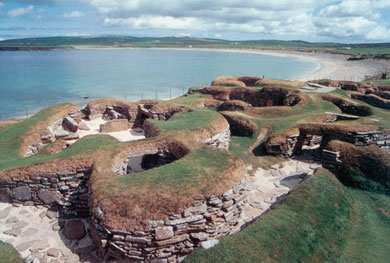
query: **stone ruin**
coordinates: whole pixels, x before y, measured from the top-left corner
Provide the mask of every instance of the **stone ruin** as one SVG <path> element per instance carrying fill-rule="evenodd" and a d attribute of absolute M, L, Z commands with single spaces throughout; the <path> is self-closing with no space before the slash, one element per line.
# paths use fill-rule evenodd
<path fill-rule="evenodd" d="M 311 145 L 313 149 L 318 149 L 316 154 L 321 155 L 321 153 L 330 140 L 337 140 L 347 142 L 357 146 L 377 146 L 384 149 L 390 149 L 390 130 L 370 127 L 349 127 L 341 128 L 336 125 L 332 126 L 328 126 L 320 124 L 303 124 L 282 135 L 275 136 L 268 139 L 265 145 L 268 153 L 275 155 L 290 157 L 301 153 L 305 146 Z"/>
<path fill-rule="evenodd" d="M 373 106 L 382 108 L 386 109 L 390 109 L 390 86 L 385 85 L 381 85 L 374 83 L 364 83 L 349 81 L 320 81 L 321 85 L 337 87 L 344 90 L 348 91 L 347 93 L 351 98 L 363 101 Z"/>
<path fill-rule="evenodd" d="M 216 86 L 208 86 L 190 90 L 190 93 L 198 93 L 210 95 L 215 99 L 225 101 L 227 102 L 218 107 L 225 110 L 234 109 L 232 110 L 241 109 L 245 110 L 251 107 L 259 107 L 282 106 L 293 106 L 299 103 L 303 98 L 303 94 L 301 91 L 275 87 L 266 87 L 257 91 L 253 89 L 245 87 L 231 89 L 231 88 Z"/>
<path fill-rule="evenodd" d="M 100 125 L 98 133 L 110 133 L 134 129 L 138 132 L 142 132 L 145 119 L 166 120 L 172 117 L 175 113 L 191 111 L 186 107 L 166 104 L 161 107 L 157 101 L 142 101 L 138 104 L 116 100 L 111 100 L 98 103 L 96 102 L 89 103 L 85 109 L 74 112 L 69 112 L 46 128 L 41 134 L 40 141 L 35 142 L 28 146 L 24 157 L 28 157 L 40 152 L 43 148 L 60 139 L 65 141 L 64 145 L 58 150 L 60 151 L 68 147 L 75 142 L 80 139 L 79 131 L 84 130 L 90 130 L 86 122 L 100 118 L 107 122 Z M 152 133 L 146 132 L 147 138 Z"/>

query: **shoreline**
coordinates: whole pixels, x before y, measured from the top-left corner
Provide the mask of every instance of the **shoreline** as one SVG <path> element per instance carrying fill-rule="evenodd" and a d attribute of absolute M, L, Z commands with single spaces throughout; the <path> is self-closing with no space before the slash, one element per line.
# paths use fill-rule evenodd
<path fill-rule="evenodd" d="M 217 48 L 194 48 L 158 47 L 145 48 L 131 47 L 103 47 L 81 46 L 73 46 L 71 50 L 97 50 L 101 49 L 108 50 L 134 50 L 139 49 L 150 50 L 168 50 L 199 51 L 225 52 L 244 53 L 264 55 L 300 59 L 317 63 L 318 65 L 313 71 L 291 80 L 307 81 L 311 80 L 326 79 L 363 82 L 368 76 L 375 76 L 382 72 L 387 72 L 390 68 L 390 61 L 374 59 L 368 59 L 352 61 L 347 60 L 351 55 L 325 53 L 321 52 L 302 52 L 290 50 L 278 50 L 256 49 L 239 49 Z"/>
<path fill-rule="evenodd" d="M 349 55 L 333 54 L 317 52 L 303 52 L 287 50 L 274 50 L 252 49 L 236 49 L 202 48 L 176 48 L 164 47 L 140 48 L 128 47 L 124 48 L 106 47 L 87 47 L 75 46 L 71 49 L 65 49 L 69 51 L 74 50 L 97 50 L 101 49 L 106 50 L 135 50 L 139 49 L 164 50 L 201 51 L 208 52 L 225 52 L 255 54 L 291 58 L 314 62 L 317 64 L 317 67 L 310 72 L 291 80 L 305 81 L 323 79 L 358 81 L 363 81 L 368 76 L 373 76 L 385 71 L 390 68 L 390 61 L 383 60 L 369 59 L 354 61 L 348 61 Z M 22 115 L 2 120 L 0 122 L 15 119 L 26 119 L 27 117 Z M 38 110 L 30 114 L 30 117 L 40 110 Z M 167 98 L 161 98 L 161 100 L 170 100 Z M 171 98 L 175 99 L 176 97 Z"/>

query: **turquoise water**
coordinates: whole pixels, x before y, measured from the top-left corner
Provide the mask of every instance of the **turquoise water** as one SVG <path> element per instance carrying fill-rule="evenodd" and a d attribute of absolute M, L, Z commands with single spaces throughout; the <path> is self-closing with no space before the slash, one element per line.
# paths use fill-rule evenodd
<path fill-rule="evenodd" d="M 65 102 L 70 102 L 84 105 L 89 101 L 107 97 L 112 97 L 134 101 L 145 99 L 159 99 L 180 96 L 191 87 L 207 85 L 216 77 L 222 75 L 249 75 L 264 76 L 270 78 L 288 79 L 297 77 L 315 70 L 318 63 L 296 59 L 254 54 L 214 51 L 178 50 L 133 49 L 135 50 L 68 50 L 0 52 L 0 111 L 1 119 L 29 115 L 47 106 Z"/>

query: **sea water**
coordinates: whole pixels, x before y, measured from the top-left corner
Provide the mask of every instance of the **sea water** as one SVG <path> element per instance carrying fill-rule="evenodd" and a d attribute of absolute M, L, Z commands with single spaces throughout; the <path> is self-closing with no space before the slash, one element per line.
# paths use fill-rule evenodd
<path fill-rule="evenodd" d="M 84 105 L 90 101 L 107 97 L 111 97 L 135 101 L 142 99 L 167 99 L 180 96 L 190 88 L 209 84 L 216 77 L 222 75 L 231 75 L 240 76 L 244 75 L 263 76 L 267 78 L 293 79 L 313 71 L 318 67 L 317 63 L 299 59 L 248 53 L 199 50 L 141 49 L 116 50 L 101 49 L 99 50 L 64 50 L 42 51 L 6 51 L 0 52 L 0 118 L 5 119 L 30 115 L 47 106 L 67 102 Z"/>

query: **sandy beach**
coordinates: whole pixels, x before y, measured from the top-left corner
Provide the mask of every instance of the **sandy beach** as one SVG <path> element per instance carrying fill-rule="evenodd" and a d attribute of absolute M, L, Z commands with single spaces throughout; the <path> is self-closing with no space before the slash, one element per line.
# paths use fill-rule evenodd
<path fill-rule="evenodd" d="M 319 69 L 311 73 L 304 75 L 297 79 L 303 81 L 322 79 L 342 80 L 359 81 L 364 81 L 367 77 L 376 75 L 390 70 L 390 62 L 385 60 L 368 59 L 355 61 L 348 61 L 349 55 L 342 55 L 312 52 L 276 51 L 260 50 L 262 51 L 254 51 L 254 52 L 266 55 L 280 56 L 285 57 L 290 57 L 307 60 L 315 61 L 320 65 Z"/>
<path fill-rule="evenodd" d="M 314 52 L 302 52 L 286 50 L 261 50 L 245 49 L 241 50 L 233 49 L 194 49 L 192 50 L 218 51 L 225 52 L 235 52 L 259 54 L 273 56 L 297 58 L 297 59 L 308 60 L 316 62 L 318 65 L 313 71 L 296 79 L 290 79 L 295 80 L 306 81 L 322 79 L 342 80 L 357 81 L 363 81 L 368 77 L 377 75 L 390 70 L 390 62 L 385 60 L 368 59 L 355 61 L 348 61 L 349 55 L 333 54 Z"/>
<path fill-rule="evenodd" d="M 377 75 L 381 73 L 390 71 L 390 61 L 373 59 L 368 59 L 353 61 L 348 61 L 349 55 L 335 54 L 316 52 L 303 52 L 287 50 L 274 50 L 252 49 L 229 49 L 207 48 L 151 48 L 117 47 L 103 47 L 81 46 L 74 46 L 73 49 L 82 50 L 89 49 L 93 50 L 100 49 L 162 49 L 185 50 L 210 51 L 245 53 L 259 54 L 273 56 L 297 58 L 298 59 L 313 61 L 317 63 L 318 65 L 313 71 L 298 78 L 293 80 L 307 81 L 311 80 L 326 79 L 338 80 L 361 81 L 365 80 L 368 77 Z"/>

